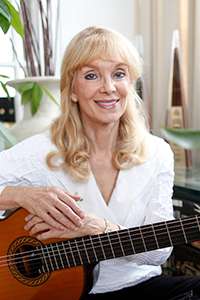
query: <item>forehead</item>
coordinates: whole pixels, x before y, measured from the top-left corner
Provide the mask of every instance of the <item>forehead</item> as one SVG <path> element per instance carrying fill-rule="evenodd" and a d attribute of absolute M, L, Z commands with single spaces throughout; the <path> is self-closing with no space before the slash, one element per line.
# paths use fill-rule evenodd
<path fill-rule="evenodd" d="M 121 67 L 128 68 L 128 67 L 127 63 L 124 62 L 120 59 L 114 58 L 112 59 L 96 59 L 88 62 L 84 64 L 80 67 L 80 70 L 82 70 L 86 68 L 98 68 L 105 67 L 112 68 Z"/>

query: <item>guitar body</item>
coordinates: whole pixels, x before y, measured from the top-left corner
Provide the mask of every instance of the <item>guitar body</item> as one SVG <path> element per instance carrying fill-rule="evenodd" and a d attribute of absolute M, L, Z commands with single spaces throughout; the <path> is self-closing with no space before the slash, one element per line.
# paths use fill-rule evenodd
<path fill-rule="evenodd" d="M 17 269 L 13 263 L 14 252 L 20 253 L 29 249 L 26 244 L 24 248 L 19 244 L 23 242 L 18 240 L 19 237 L 24 237 L 24 240 L 29 242 L 30 239 L 30 246 L 36 242 L 32 242 L 26 231 L 23 228 L 25 224 L 24 218 L 28 213 L 23 209 L 19 209 L 4 220 L 0 220 L 0 300 L 11 300 L 15 299 L 26 300 L 49 300 L 53 299 L 58 300 L 79 300 L 84 289 L 85 273 L 83 267 L 78 267 L 62 269 L 51 273 L 41 274 L 37 274 L 32 278 L 28 275 L 30 270 Z M 56 241 L 54 240 L 47 240 L 44 244 Z M 26 262 L 25 265 L 25 269 L 26 269 Z"/>
<path fill-rule="evenodd" d="M 200 240 L 200 215 L 190 216 L 186 218 L 170 220 L 122 230 L 96 235 L 89 236 L 68 240 L 47 240 L 44 244 L 35 238 L 30 236 L 23 228 L 25 224 L 24 219 L 28 213 L 23 209 L 19 209 L 2 221 L 0 218 L 0 300 L 11 300 L 15 299 L 26 300 L 79 300 L 92 286 L 92 273 L 94 265 L 99 261 L 114 258 L 121 257 L 154 250 L 192 242 Z"/>

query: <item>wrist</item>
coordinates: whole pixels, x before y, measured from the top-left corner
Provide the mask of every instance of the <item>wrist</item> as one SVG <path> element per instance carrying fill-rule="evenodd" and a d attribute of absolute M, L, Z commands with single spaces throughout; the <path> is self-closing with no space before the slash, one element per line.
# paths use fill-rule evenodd
<path fill-rule="evenodd" d="M 1 197 L 1 208 L 6 209 L 18 208 L 20 206 L 16 200 L 17 198 L 16 187 L 8 186 L 2 190 L 0 195 Z"/>
<path fill-rule="evenodd" d="M 116 231 L 120 230 L 120 228 L 118 224 L 114 224 L 112 223 L 108 220 L 104 218 L 104 228 L 103 233 L 107 233 L 109 232 Z"/>

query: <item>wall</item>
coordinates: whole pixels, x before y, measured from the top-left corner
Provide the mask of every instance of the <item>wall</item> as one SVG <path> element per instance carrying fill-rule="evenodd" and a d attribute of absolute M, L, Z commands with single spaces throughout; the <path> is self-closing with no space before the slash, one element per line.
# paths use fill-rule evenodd
<path fill-rule="evenodd" d="M 68 43 L 75 34 L 84 28 L 88 26 L 95 25 L 100 25 L 108 27 L 117 30 L 126 36 L 131 40 L 133 40 L 134 32 L 134 0 L 75 0 L 71 1 L 61 0 L 61 33 L 60 31 L 61 40 L 60 41 L 61 57 Z"/>
<path fill-rule="evenodd" d="M 165 125 L 165 120 L 168 103 L 169 93 L 168 95 L 172 37 L 173 31 L 177 29 L 181 30 L 185 30 L 188 40 L 189 48 L 182 49 L 184 57 L 189 60 L 184 62 L 185 78 L 187 82 L 186 90 L 186 97 L 189 98 L 189 105 L 192 101 L 192 93 L 197 99 L 199 91 L 196 81 L 199 78 L 196 75 L 194 81 L 191 74 L 198 73 L 198 64 L 195 64 L 195 70 L 193 69 L 192 54 L 198 62 L 198 51 L 193 52 L 193 21 L 198 19 L 197 13 L 197 9 L 189 7 L 193 4 L 199 5 L 199 1 L 181 0 L 72 0 L 74 1 L 59 0 L 61 8 L 60 20 L 62 25 L 60 31 L 60 52 L 57 71 L 59 75 L 60 64 L 60 60 L 68 43 L 75 34 L 84 28 L 91 25 L 101 25 L 110 27 L 119 31 L 134 42 L 136 35 L 141 35 L 143 39 L 144 71 L 144 77 L 146 84 L 146 95 L 147 105 L 152 115 L 152 129 L 156 134 L 160 134 L 160 128 Z M 197 126 L 198 120 L 199 102 L 193 101 L 196 108 L 196 113 L 189 112 L 190 119 L 195 120 L 193 125 Z M 186 16 L 181 20 L 182 9 L 186 7 L 189 16 Z M 196 26 L 196 37 L 198 34 L 198 26 Z M 187 30 L 191 33 L 188 34 Z"/>

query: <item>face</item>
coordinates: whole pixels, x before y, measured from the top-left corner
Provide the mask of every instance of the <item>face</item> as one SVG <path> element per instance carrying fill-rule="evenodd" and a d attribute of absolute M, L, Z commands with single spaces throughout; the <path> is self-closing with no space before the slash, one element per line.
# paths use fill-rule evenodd
<path fill-rule="evenodd" d="M 129 89 L 132 84 L 128 70 L 128 66 L 118 60 L 107 60 L 97 59 L 86 65 L 76 72 L 74 79 L 73 87 L 72 100 L 78 103 L 80 110 L 82 121 L 86 124 L 88 123 L 93 125 L 98 124 L 107 124 L 115 122 L 119 122 L 120 117 L 122 116 L 125 110 L 127 101 L 126 99 Z"/>

